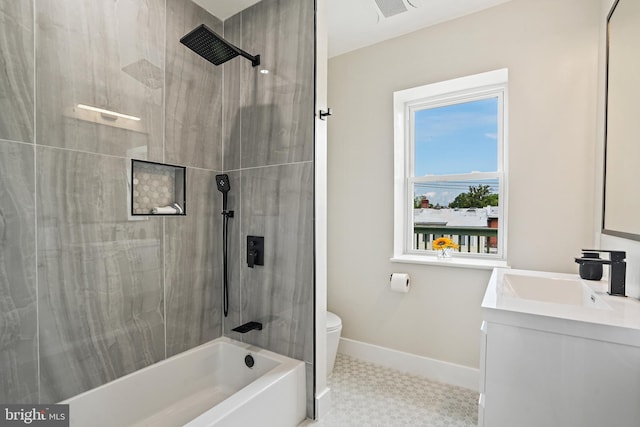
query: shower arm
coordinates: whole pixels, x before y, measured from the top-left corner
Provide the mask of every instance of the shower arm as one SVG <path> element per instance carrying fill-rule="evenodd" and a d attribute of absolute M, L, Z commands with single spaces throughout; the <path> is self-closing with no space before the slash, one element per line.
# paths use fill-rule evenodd
<path fill-rule="evenodd" d="M 247 59 L 251 61 L 252 65 L 252 67 L 256 67 L 260 65 L 260 56 L 259 54 L 254 56 L 239 48 L 237 48 L 239 52 L 240 55 Z"/>
<path fill-rule="evenodd" d="M 239 55 L 251 61 L 252 65 L 252 67 L 255 67 L 260 65 L 260 55 L 252 55 L 240 48 L 232 44 L 225 41 L 226 46 L 228 47 L 234 51 Z"/>

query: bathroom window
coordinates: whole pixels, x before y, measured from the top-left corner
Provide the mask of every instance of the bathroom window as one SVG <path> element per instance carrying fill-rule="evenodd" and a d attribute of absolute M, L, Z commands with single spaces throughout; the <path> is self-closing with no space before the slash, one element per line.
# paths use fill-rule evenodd
<path fill-rule="evenodd" d="M 394 195 L 394 260 L 412 262 L 438 262 L 433 245 L 436 240 L 443 237 L 450 239 L 454 248 L 450 265 L 467 264 L 494 266 L 503 264 L 506 257 L 506 184 L 507 96 L 507 69 L 494 71 L 394 92 L 394 168 L 395 172 Z"/>

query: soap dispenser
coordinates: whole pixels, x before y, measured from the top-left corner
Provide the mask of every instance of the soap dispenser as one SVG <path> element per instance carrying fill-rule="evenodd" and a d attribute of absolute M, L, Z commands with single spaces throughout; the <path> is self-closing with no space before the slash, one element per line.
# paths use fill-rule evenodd
<path fill-rule="evenodd" d="M 579 274 L 582 279 L 598 281 L 601 280 L 603 273 L 603 265 L 598 262 L 584 262 L 579 264 Z M 582 252 L 582 258 L 599 259 L 599 254 L 596 252 L 589 252 L 586 251 Z"/>

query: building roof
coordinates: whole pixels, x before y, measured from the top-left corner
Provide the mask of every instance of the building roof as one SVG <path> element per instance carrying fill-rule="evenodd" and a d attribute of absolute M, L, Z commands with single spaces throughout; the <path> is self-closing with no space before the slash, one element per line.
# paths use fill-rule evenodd
<path fill-rule="evenodd" d="M 456 209 L 426 209 L 422 208 L 414 209 L 414 224 L 419 225 L 445 226 L 454 227 L 488 227 L 488 218 L 498 218 L 499 211 L 497 207 L 488 207 L 482 208 Z"/>

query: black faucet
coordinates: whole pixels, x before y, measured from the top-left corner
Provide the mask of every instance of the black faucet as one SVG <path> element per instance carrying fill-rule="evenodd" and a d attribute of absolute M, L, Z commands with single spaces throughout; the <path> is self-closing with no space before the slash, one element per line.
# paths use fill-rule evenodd
<path fill-rule="evenodd" d="M 622 251 L 602 250 L 587 250 L 583 249 L 583 252 L 587 252 L 591 253 L 595 252 L 604 253 L 609 253 L 609 259 L 591 258 L 587 257 L 579 258 L 575 258 L 575 262 L 581 265 L 586 264 L 603 264 L 610 265 L 610 271 L 608 279 L 609 288 L 608 293 L 615 296 L 621 296 L 625 297 L 626 264 L 625 260 L 626 256 L 626 252 Z"/>

